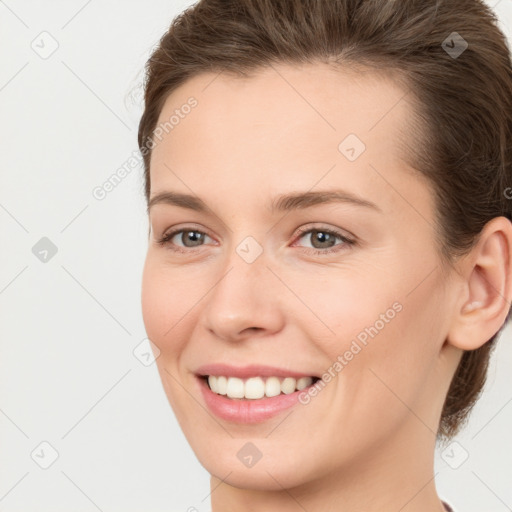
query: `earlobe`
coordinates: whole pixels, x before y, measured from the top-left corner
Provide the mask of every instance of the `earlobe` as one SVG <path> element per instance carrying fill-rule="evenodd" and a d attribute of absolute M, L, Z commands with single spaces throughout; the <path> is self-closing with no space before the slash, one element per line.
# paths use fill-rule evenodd
<path fill-rule="evenodd" d="M 465 280 L 456 308 L 453 312 L 453 319 L 447 339 L 450 344 L 464 350 L 474 350 L 483 345 L 499 331 L 505 321 L 511 305 L 512 293 L 512 224 L 506 217 L 497 217 L 488 222 L 482 231 L 479 241 L 466 258 L 460 269 L 460 274 Z"/>

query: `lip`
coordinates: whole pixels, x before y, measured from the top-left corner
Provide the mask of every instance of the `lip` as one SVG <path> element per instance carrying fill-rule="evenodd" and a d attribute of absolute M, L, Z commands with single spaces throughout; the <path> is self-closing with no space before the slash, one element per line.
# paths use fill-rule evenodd
<path fill-rule="evenodd" d="M 283 394 L 273 397 L 268 397 L 260 399 L 231 399 L 225 396 L 215 393 L 210 389 L 206 379 L 198 375 L 195 377 L 206 405 L 210 411 L 218 417 L 224 420 L 240 424 L 250 424 L 261 423 L 298 404 L 299 404 L 299 394 L 308 392 L 309 388 L 314 386 L 316 382 L 310 386 L 289 394 Z"/>
<path fill-rule="evenodd" d="M 310 373 L 304 373 L 282 368 L 263 365 L 234 366 L 221 363 L 213 363 L 211 364 L 203 365 L 196 369 L 195 374 L 199 377 L 212 375 L 217 376 L 235 377 L 243 379 L 254 377 L 269 377 L 273 376 L 278 377 L 292 377 L 297 379 L 303 377 L 316 377 L 320 378 L 321 377 Z"/>

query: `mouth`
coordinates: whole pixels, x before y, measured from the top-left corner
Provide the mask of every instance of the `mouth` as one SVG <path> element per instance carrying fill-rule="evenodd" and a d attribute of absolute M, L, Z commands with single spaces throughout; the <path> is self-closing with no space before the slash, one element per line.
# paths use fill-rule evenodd
<path fill-rule="evenodd" d="M 223 375 L 196 375 L 214 394 L 223 396 L 228 399 L 233 400 L 259 400 L 267 398 L 272 398 L 281 395 L 288 395 L 307 388 L 313 385 L 321 379 L 317 376 L 296 377 L 268 376 L 257 376 L 246 378 L 242 378 Z"/>
<path fill-rule="evenodd" d="M 274 418 L 292 407 L 307 403 L 303 401 L 304 396 L 312 393 L 312 388 L 322 378 L 307 373 L 286 368 L 264 365 L 234 366 L 221 363 L 212 363 L 196 369 L 194 373 L 198 384 L 200 393 L 205 404 L 211 412 L 221 419 L 233 424 L 258 424 Z"/>

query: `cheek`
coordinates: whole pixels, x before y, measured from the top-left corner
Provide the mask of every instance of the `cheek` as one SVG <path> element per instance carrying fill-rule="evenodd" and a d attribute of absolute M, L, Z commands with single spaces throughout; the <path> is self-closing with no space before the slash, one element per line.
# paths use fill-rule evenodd
<path fill-rule="evenodd" d="M 199 289 L 190 286 L 190 279 L 185 272 L 170 268 L 155 255 L 148 252 L 143 270 L 141 296 L 142 314 L 146 332 L 148 337 L 160 350 L 159 356 L 155 361 L 166 396 L 180 423 L 186 422 L 186 416 L 183 411 L 187 411 L 190 406 L 189 396 L 177 382 L 180 378 L 179 364 L 186 343 L 188 331 L 195 321 L 194 316 L 196 309 L 192 307 L 198 301 Z M 183 423 L 184 428 L 189 428 Z"/>
<path fill-rule="evenodd" d="M 356 341 L 362 346 L 370 340 L 385 337 L 385 333 L 390 330 L 390 325 L 397 322 L 403 310 L 401 303 L 400 283 L 396 283 L 394 287 L 390 285 L 391 280 L 387 274 L 385 281 L 377 269 L 372 269 L 367 266 L 362 270 L 354 266 L 350 268 L 334 269 L 316 275 L 303 273 L 302 276 L 294 276 L 295 291 L 301 301 L 290 298 L 291 303 L 295 303 L 293 321 L 302 321 L 302 329 L 309 334 L 309 338 L 322 345 L 322 350 L 334 361 L 338 355 L 349 349 L 352 341 Z"/>
<path fill-rule="evenodd" d="M 147 256 L 143 272 L 141 298 L 142 313 L 144 325 L 149 338 L 160 346 L 157 340 L 165 333 L 167 320 L 163 313 L 165 308 L 162 299 L 164 297 L 166 288 L 153 266 L 149 261 Z"/>
<path fill-rule="evenodd" d="M 141 296 L 142 316 L 148 338 L 160 349 L 160 356 L 156 361 L 158 366 L 170 364 L 168 358 L 169 354 L 177 354 L 176 342 L 181 338 L 175 334 L 182 326 L 178 319 L 185 314 L 181 311 L 188 302 L 182 295 L 182 290 L 178 288 L 168 272 L 162 271 L 157 264 L 147 259 L 144 268 L 142 280 L 142 292 Z"/>
<path fill-rule="evenodd" d="M 193 304 L 198 301 L 199 290 L 190 285 L 191 279 L 182 271 L 174 271 L 168 268 L 148 253 L 143 271 L 141 301 L 143 321 L 149 338 L 158 345 L 162 351 L 177 339 L 176 332 L 186 326 L 189 319 L 194 313 Z"/>
<path fill-rule="evenodd" d="M 438 363 L 438 353 L 443 337 L 438 321 L 442 308 L 443 299 L 441 285 L 433 279 L 410 293 L 411 286 L 404 292 L 388 292 L 388 295 L 369 303 L 367 311 L 372 311 L 372 315 L 358 316 L 356 321 L 363 322 L 363 328 L 353 329 L 351 337 L 343 341 L 344 348 L 350 348 L 351 340 L 361 347 L 360 351 L 356 354 L 343 370 L 342 379 L 347 393 L 355 398 L 354 404 L 358 403 L 362 414 L 370 424 L 374 421 L 388 422 L 388 426 L 410 414 L 409 410 L 419 413 L 425 396 L 434 397 L 436 384 L 433 378 L 435 367 Z M 389 309 L 386 315 L 386 306 L 390 306 L 399 303 L 399 307 L 390 314 Z M 360 343 L 357 336 L 364 333 L 365 343 Z M 381 313 L 388 322 L 378 320 Z M 353 314 L 355 319 L 357 314 L 354 309 Z"/>
<path fill-rule="evenodd" d="M 437 275 L 433 275 L 418 287 L 425 273 L 422 269 L 415 269 L 403 262 L 394 269 L 368 268 L 363 272 L 355 268 L 344 270 L 338 277 L 313 278 L 297 281 L 297 294 L 310 310 L 298 315 L 300 303 L 295 310 L 295 320 L 301 322 L 301 328 L 326 356 L 331 365 L 338 363 L 330 372 L 342 375 L 343 387 L 359 394 L 361 389 L 368 389 L 377 398 L 393 399 L 392 393 L 386 388 L 387 384 L 405 397 L 411 397 L 421 389 L 422 384 L 435 363 L 438 348 L 439 329 L 436 322 L 442 308 L 441 284 Z M 361 379 L 365 379 L 364 387 Z"/>

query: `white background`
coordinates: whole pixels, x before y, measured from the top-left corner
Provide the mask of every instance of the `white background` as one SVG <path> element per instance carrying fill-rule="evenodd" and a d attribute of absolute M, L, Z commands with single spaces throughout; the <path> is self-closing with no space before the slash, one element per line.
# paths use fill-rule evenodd
<path fill-rule="evenodd" d="M 138 165 L 103 201 L 93 197 L 92 190 L 103 183 L 137 151 L 137 127 L 141 111 L 139 89 L 144 63 L 173 18 L 192 2 L 172 0 L 130 1 L 0 1 L 0 138 L 2 162 L 0 177 L 0 227 L 2 250 L 0 280 L 0 512 L 119 511 L 185 511 L 190 507 L 209 512 L 209 475 L 198 463 L 177 423 L 163 391 L 155 365 L 144 366 L 132 352 L 146 338 L 140 308 L 141 275 L 147 243 L 147 222 L 143 192 L 142 166 Z M 470 456 L 457 470 L 446 463 L 438 449 L 435 471 L 439 493 L 460 512 L 504 512 L 512 509 L 512 381 L 512 338 L 509 326 L 501 339 L 490 369 L 488 384 L 466 430 L 456 439 Z M 500 19 L 500 28 L 512 39 L 512 0 L 488 0 Z M 33 246 L 45 236 L 57 247 L 57 253 L 44 264 L 32 252 Z M 37 52 L 49 51 L 54 44 L 59 48 L 45 60 Z M 59 456 L 47 470 L 39 465 L 51 462 L 52 449 Z M 460 457 L 461 449 L 455 444 L 452 458 Z"/>

